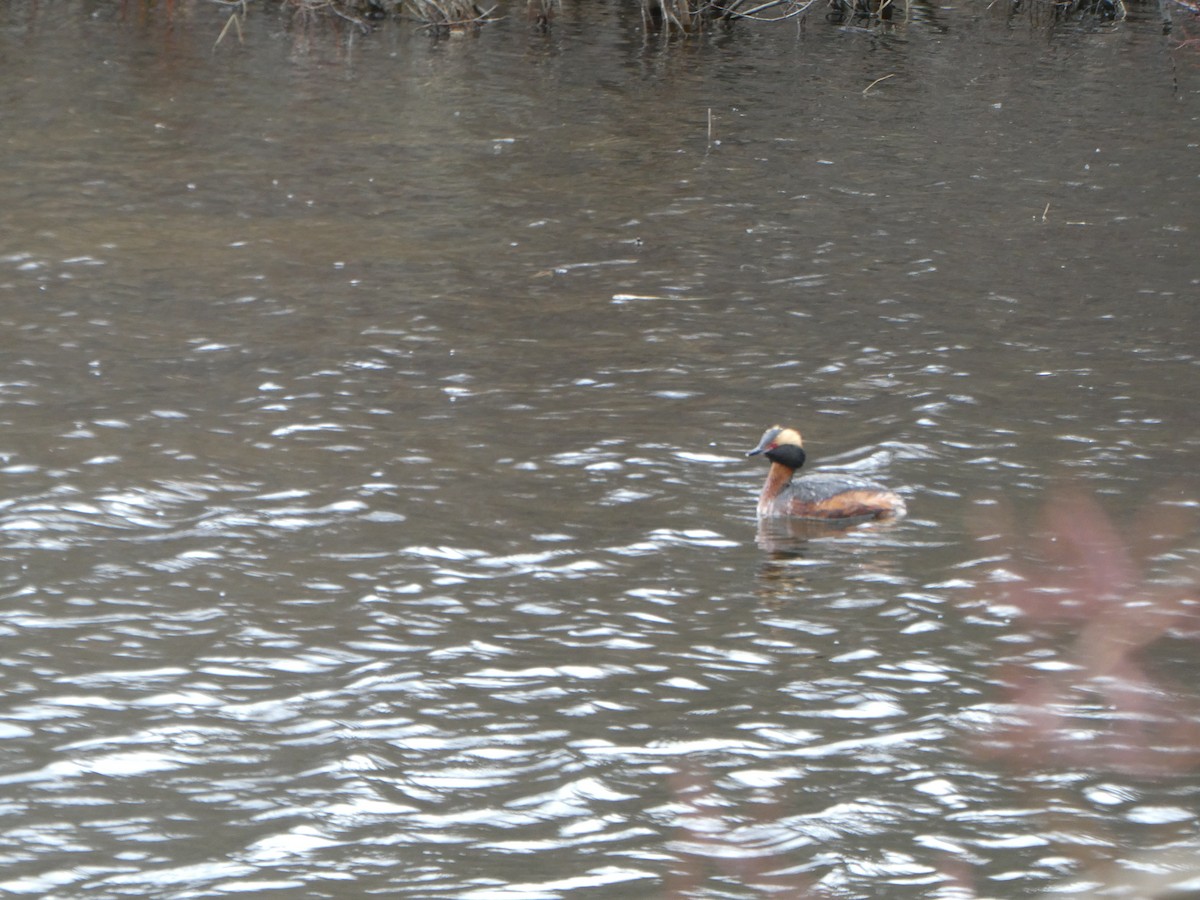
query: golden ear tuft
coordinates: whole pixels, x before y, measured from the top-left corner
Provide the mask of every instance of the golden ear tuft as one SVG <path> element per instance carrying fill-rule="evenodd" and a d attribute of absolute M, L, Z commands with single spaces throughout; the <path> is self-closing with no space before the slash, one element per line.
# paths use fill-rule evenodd
<path fill-rule="evenodd" d="M 801 434 L 796 430 L 792 428 L 783 428 L 775 439 L 776 444 L 787 445 L 803 446 Z"/>

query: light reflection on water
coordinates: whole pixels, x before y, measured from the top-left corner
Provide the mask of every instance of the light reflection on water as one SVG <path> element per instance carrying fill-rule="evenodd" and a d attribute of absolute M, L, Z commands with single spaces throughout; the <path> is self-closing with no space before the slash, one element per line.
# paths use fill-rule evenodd
<path fill-rule="evenodd" d="M 803 35 L 749 31 L 673 49 L 591 41 L 565 23 L 517 58 L 497 40 L 430 45 L 382 32 L 337 61 L 338 84 L 316 71 L 333 38 L 276 70 L 279 35 L 253 28 L 245 51 L 218 57 L 180 33 L 174 76 L 155 67 L 161 34 L 94 19 L 91 48 L 119 39 L 131 54 L 93 83 L 45 66 L 70 34 L 44 28 L 0 65 L 41 100 L 13 99 L 12 173 L 0 199 L 15 238 L 0 257 L 1 325 L 15 340 L 0 379 L 3 721 L 4 892 L 35 896 L 199 896 L 239 893 L 495 898 L 697 896 L 1027 896 L 1053 885 L 1084 895 L 1108 862 L 1117 881 L 1151 868 L 1194 876 L 1196 778 L 1194 424 L 1178 398 L 1196 368 L 1189 206 L 1178 199 L 1195 88 L 1151 114 L 1154 76 L 1126 61 L 1158 53 L 1148 34 L 1129 27 L 1119 62 L 1138 122 L 1124 127 L 1053 51 L 1038 62 L 1050 94 L 988 77 L 1010 65 L 1013 37 L 962 11 L 939 10 L 938 47 L 921 28 L 883 37 L 814 25 Z M 907 495 L 908 519 L 848 529 L 752 521 L 762 470 L 741 455 L 764 427 L 784 418 L 802 428 L 816 464 L 872 475 Z M 1047 489 L 1065 475 L 1104 499 L 1102 512 Z M 1112 62 L 1114 52 L 1082 32 L 1054 44 Z M 840 80 L 878 78 L 881 65 L 900 74 L 867 98 Z M 77 118 L 55 127 L 37 112 L 68 96 Z M 716 109 L 721 145 L 703 140 L 707 108 Z M 96 119 L 91 96 L 134 111 Z"/>

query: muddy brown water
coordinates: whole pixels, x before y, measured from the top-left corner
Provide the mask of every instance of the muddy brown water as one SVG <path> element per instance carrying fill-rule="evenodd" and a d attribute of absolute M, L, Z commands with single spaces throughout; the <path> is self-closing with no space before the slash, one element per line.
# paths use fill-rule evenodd
<path fill-rule="evenodd" d="M 15 3 L 0 11 L 0 323 L 4 344 L 0 374 L 0 692 L 0 891 L 14 896 L 191 898 L 212 896 L 554 898 L 823 896 L 835 898 L 1129 896 L 1196 882 L 1200 698 L 1195 637 L 1200 64 L 1182 9 L 1135 6 L 1111 25 L 955 2 L 885 29 L 827 22 L 748 28 L 685 42 L 644 39 L 633 4 L 571 2 L 547 36 L 510 17 L 473 38 L 437 41 L 390 23 L 369 36 L 254 9 L 238 43 L 220 6 Z M 756 527 L 752 510 L 764 468 L 743 454 L 776 421 L 802 428 L 813 464 L 867 474 L 903 490 L 911 515 L 884 528 Z"/>

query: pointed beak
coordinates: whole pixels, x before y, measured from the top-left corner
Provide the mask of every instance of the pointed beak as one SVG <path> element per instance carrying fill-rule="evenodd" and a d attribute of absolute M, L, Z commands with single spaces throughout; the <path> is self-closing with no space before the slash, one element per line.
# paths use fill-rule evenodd
<path fill-rule="evenodd" d="M 769 438 L 766 437 L 753 449 L 747 452 L 745 456 L 750 457 L 761 454 L 767 450 L 770 446 Z"/>

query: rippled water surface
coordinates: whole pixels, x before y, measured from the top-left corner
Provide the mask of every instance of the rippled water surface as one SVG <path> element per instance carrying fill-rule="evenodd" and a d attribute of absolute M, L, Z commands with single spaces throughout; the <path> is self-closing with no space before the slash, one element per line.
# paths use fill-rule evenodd
<path fill-rule="evenodd" d="M 229 10 L 180 0 L 173 5 L 9 3 L 0 15 L 4 174 L 0 184 L 0 592 L 0 894 L 43 897 L 390 896 L 422 898 L 893 897 L 1147 896 L 1200 886 L 1200 683 L 1196 529 L 1200 64 L 1183 7 L 1130 6 L 1117 24 L 962 4 L 915 10 L 911 23 L 742 26 L 689 42 L 644 39 L 634 4 L 571 2 L 547 35 L 513 15 L 477 36 L 440 41 L 393 23 L 369 34 L 258 9 L 217 43 Z M 901 489 L 911 513 L 899 523 L 840 529 L 754 523 L 762 462 L 743 455 L 773 421 L 802 428 L 813 466 L 865 474 Z"/>

